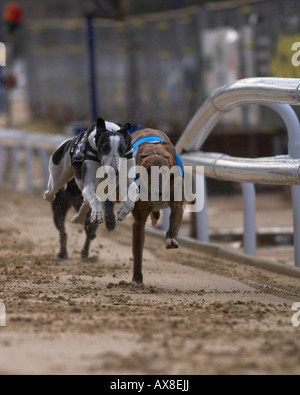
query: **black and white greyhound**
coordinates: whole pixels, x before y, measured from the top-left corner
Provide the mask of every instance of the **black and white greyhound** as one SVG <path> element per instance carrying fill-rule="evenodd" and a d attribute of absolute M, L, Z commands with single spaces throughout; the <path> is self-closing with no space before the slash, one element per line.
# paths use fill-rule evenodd
<path fill-rule="evenodd" d="M 105 166 L 113 168 L 117 176 L 119 175 L 121 159 L 127 159 L 127 164 L 128 172 L 136 165 L 133 156 L 132 140 L 129 131 L 132 126 L 128 123 L 123 125 L 119 123 L 105 121 L 101 118 L 98 118 L 97 122 L 90 127 L 86 132 L 83 132 L 75 138 L 67 140 L 58 147 L 52 155 L 50 159 L 49 168 L 50 175 L 48 185 L 48 189 L 45 193 L 44 198 L 50 202 L 54 200 L 57 193 L 60 189 L 65 188 L 68 182 L 74 178 L 79 189 L 82 193 L 83 199 L 83 203 L 79 211 L 72 221 L 74 223 L 84 224 L 87 215 L 91 208 L 90 221 L 95 224 L 104 223 L 103 203 L 96 193 L 96 189 L 102 180 L 97 177 L 97 171 L 101 166 Z M 123 201 L 117 213 L 117 221 L 123 221 L 128 214 L 133 210 L 135 202 L 128 195 L 127 200 Z M 132 177 L 127 177 L 127 188 L 135 181 Z"/>

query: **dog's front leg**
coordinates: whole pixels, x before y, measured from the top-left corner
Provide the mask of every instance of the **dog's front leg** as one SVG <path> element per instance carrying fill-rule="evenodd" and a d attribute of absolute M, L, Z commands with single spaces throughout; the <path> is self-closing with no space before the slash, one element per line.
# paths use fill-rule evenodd
<path fill-rule="evenodd" d="M 104 222 L 103 208 L 103 204 L 101 200 L 96 196 L 93 200 L 90 200 L 90 206 L 92 210 L 91 215 L 91 223 L 98 224 L 100 224 Z"/>
<path fill-rule="evenodd" d="M 174 249 L 179 248 L 179 244 L 177 240 L 178 234 L 182 221 L 184 209 L 183 211 L 183 202 L 170 202 L 169 204 L 171 209 L 169 229 L 166 236 L 166 248 L 169 249 Z"/>
<path fill-rule="evenodd" d="M 132 282 L 134 286 L 137 286 L 143 284 L 142 264 L 143 256 L 143 252 L 145 237 L 145 221 L 136 220 L 133 224 L 133 243 L 132 247 L 133 255 L 133 277 Z"/>
<path fill-rule="evenodd" d="M 84 188 L 82 192 L 83 197 L 85 201 L 89 203 L 91 210 L 91 217 L 90 219 L 91 223 L 100 224 L 104 222 L 103 208 L 103 204 L 94 191 L 94 186 L 95 186 L 96 189 L 96 185 L 93 185 L 90 184 Z"/>
<path fill-rule="evenodd" d="M 122 203 L 117 213 L 117 220 L 121 222 L 125 219 L 128 214 L 132 211 L 137 200 L 139 195 L 139 188 L 134 180 L 136 175 L 135 168 L 135 159 L 129 159 L 126 161 L 127 171 L 126 175 L 127 179 L 127 191 L 122 191 L 122 188 L 119 187 L 119 190 L 121 199 L 123 199 L 126 194 L 126 199 L 122 201 Z M 120 174 L 123 175 L 121 170 Z"/>
<path fill-rule="evenodd" d="M 139 193 L 139 189 L 137 185 L 133 180 L 129 180 L 128 183 L 128 187 L 127 200 L 123 201 L 117 213 L 117 220 L 120 222 L 124 220 L 128 214 L 132 212 L 133 209 Z"/>
<path fill-rule="evenodd" d="M 88 160 L 84 162 L 82 171 L 83 179 L 83 184 L 84 186 L 82 192 L 83 198 L 85 203 L 88 203 L 92 211 L 91 214 L 91 223 L 95 223 L 100 224 L 104 222 L 103 207 L 103 203 L 96 194 L 96 189 L 100 181 L 97 177 L 97 171 L 99 168 L 99 164 L 100 163 Z"/>
<path fill-rule="evenodd" d="M 142 264 L 143 260 L 143 253 L 145 238 L 145 227 L 147 219 L 151 212 L 142 202 L 138 201 L 135 206 L 132 214 L 134 218 L 132 238 L 133 265 L 133 279 L 132 281 L 134 286 L 138 286 L 143 284 Z"/>

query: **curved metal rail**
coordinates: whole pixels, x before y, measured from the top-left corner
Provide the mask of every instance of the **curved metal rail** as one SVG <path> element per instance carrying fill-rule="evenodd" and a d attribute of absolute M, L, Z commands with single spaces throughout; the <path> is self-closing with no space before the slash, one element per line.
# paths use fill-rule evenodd
<path fill-rule="evenodd" d="M 199 109 L 186 128 L 176 146 L 177 151 L 180 155 L 184 151 L 196 150 L 200 149 L 205 141 L 224 113 L 229 111 L 238 106 L 243 104 L 258 103 L 262 104 L 267 103 L 277 103 L 295 105 L 300 105 L 300 79 L 270 78 L 249 78 L 234 82 L 233 84 L 219 88 L 213 93 Z"/>
<path fill-rule="evenodd" d="M 294 224 L 295 265 L 300 267 L 300 175 L 299 171 L 300 161 L 300 126 L 298 118 L 290 105 L 300 105 L 300 79 L 274 78 L 250 78 L 234 82 L 230 85 L 219 88 L 206 101 L 200 108 L 186 128 L 176 146 L 177 151 L 182 157 L 184 164 L 204 166 L 206 176 L 223 180 L 241 182 L 244 198 L 244 236 L 245 252 L 252 255 L 256 252 L 255 191 L 254 184 L 259 183 L 267 184 L 292 185 Z M 283 157 L 261 158 L 254 159 L 244 158 L 235 158 L 220 154 L 213 153 L 191 152 L 201 148 L 209 135 L 224 113 L 229 111 L 239 105 L 257 103 L 270 107 L 280 115 L 286 125 L 289 139 L 289 156 Z M 199 238 L 204 241 L 208 240 L 207 218 L 206 205 L 204 205 L 205 209 L 198 216 Z"/>
<path fill-rule="evenodd" d="M 197 152 L 182 153 L 181 158 L 186 166 L 203 166 L 205 177 L 214 178 L 223 181 L 242 182 L 260 184 L 285 185 L 300 185 L 300 160 L 292 159 L 288 156 L 273 157 L 267 158 L 257 158 L 253 159 L 233 157 L 219 153 Z"/>

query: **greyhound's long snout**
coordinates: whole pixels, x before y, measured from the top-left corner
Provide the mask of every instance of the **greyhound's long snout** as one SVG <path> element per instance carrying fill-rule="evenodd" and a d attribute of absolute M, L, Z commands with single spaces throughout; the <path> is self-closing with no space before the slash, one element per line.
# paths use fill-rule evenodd
<path fill-rule="evenodd" d="M 111 160 L 110 164 L 110 168 L 111 166 L 115 172 L 116 176 L 120 175 L 119 174 L 119 160 L 117 158 L 113 157 Z"/>

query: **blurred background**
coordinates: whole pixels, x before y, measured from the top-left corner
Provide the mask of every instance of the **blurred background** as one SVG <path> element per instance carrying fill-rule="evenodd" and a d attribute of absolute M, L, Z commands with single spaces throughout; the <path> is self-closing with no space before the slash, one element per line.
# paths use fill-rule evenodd
<path fill-rule="evenodd" d="M 254 77 L 300 77 L 300 68 L 292 65 L 292 44 L 300 41 L 300 0 L 240 0 L 218 1 L 182 0 L 25 0 L 12 1 L 1 0 L 0 39 L 7 46 L 7 66 L 0 68 L 0 126 L 50 133 L 73 133 L 87 126 L 98 114 L 107 119 L 133 123 L 137 128 L 152 127 L 166 131 L 175 143 L 195 112 L 206 99 L 216 88 L 242 78 Z M 238 108 L 225 115 L 203 147 L 204 151 L 220 152 L 231 155 L 253 157 L 286 154 L 287 137 L 285 128 L 279 116 L 264 106 L 251 105 Z M 209 181 L 208 189 L 215 193 L 232 193 L 235 187 L 231 184 Z M 290 213 L 282 224 L 289 227 L 287 233 L 290 241 L 292 230 Z M 216 219 L 224 209 L 218 202 L 216 206 Z M 258 190 L 274 192 L 274 188 L 259 186 Z M 279 187 L 275 190 L 281 192 L 286 199 L 286 188 Z M 232 213 L 236 204 L 227 211 Z M 267 197 L 265 205 L 270 205 Z"/>
<path fill-rule="evenodd" d="M 17 127 L 24 127 L 28 122 L 36 120 L 52 122 L 59 128 L 74 124 L 89 123 L 94 116 L 95 111 L 106 119 L 128 120 L 140 127 L 151 126 L 170 131 L 176 140 L 195 112 L 208 96 L 218 87 L 238 79 L 255 76 L 300 77 L 300 67 L 294 67 L 291 62 L 293 42 L 300 41 L 300 2 L 296 0 L 248 1 L 237 0 L 208 2 L 196 0 L 76 0 L 19 0 L 15 2 L 1 0 L 1 41 L 7 45 L 7 68 L 2 68 L 2 85 L 0 89 L 0 102 L 1 122 Z M 280 154 L 284 146 L 281 121 L 269 110 L 261 107 L 250 106 L 230 112 L 218 126 L 213 147 L 208 140 L 208 150 L 227 150 L 227 153 L 251 156 Z M 230 136 L 233 132 L 235 144 L 231 144 Z"/>

